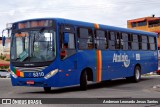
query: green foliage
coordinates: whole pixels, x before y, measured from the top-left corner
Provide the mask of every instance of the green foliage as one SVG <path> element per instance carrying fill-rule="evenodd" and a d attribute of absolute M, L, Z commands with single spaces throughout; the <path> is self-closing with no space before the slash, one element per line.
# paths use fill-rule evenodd
<path fill-rule="evenodd" d="M 1 53 L 0 58 L 1 60 L 5 60 L 6 58 L 6 56 Z M 8 60 L 9 60 L 9 59 L 8 58 Z"/>
<path fill-rule="evenodd" d="M 9 66 L 0 66 L 0 69 L 9 69 Z"/>
<path fill-rule="evenodd" d="M 0 56 L 0 58 L 1 60 L 10 61 L 10 59 L 6 59 L 6 56 L 1 53 Z M 10 67 L 8 66 L 0 66 L 0 69 L 8 69 Z"/>
<path fill-rule="evenodd" d="M 6 59 L 6 61 L 10 61 L 10 59 Z"/>

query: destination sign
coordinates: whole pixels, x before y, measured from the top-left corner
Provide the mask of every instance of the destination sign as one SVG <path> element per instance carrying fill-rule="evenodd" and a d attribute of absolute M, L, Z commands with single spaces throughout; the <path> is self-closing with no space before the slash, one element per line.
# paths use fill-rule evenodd
<path fill-rule="evenodd" d="M 31 21 L 27 21 L 18 23 L 18 29 L 30 28 L 41 27 L 49 27 L 53 26 L 53 21 L 51 20 L 35 20 Z"/>

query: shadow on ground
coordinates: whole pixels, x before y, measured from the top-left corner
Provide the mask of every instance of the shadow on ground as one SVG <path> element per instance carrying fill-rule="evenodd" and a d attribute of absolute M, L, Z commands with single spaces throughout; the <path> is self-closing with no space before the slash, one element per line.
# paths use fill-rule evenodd
<path fill-rule="evenodd" d="M 98 83 L 89 83 L 87 89 L 87 90 L 91 90 L 95 89 L 104 88 L 104 87 L 109 88 L 123 85 L 128 84 L 136 84 L 134 83 L 133 83 L 129 81 L 128 81 L 125 79 L 118 79 L 116 80 L 105 81 Z M 28 93 L 37 94 L 41 93 L 42 94 L 55 94 L 69 92 L 82 91 L 79 86 L 78 84 L 78 86 L 74 86 L 61 88 L 56 88 L 51 90 L 51 92 L 47 93 L 43 91 L 33 92 L 26 92 Z M 151 78 L 142 78 L 140 82 L 147 81 L 147 80 L 151 80 Z"/>

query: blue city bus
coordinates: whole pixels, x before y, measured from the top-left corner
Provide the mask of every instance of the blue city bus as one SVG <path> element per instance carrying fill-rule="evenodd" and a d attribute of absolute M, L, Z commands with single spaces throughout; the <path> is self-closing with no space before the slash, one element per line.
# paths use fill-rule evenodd
<path fill-rule="evenodd" d="M 157 34 L 155 33 L 134 30 L 93 23 L 71 20 L 59 18 L 44 18 L 40 19 L 33 19 L 16 22 L 12 24 L 11 33 L 10 63 L 11 76 L 12 86 L 24 86 L 43 87 L 46 92 L 51 91 L 51 87 L 62 87 L 74 85 L 80 85 L 80 89 L 87 90 L 87 81 L 98 82 L 120 78 L 126 78 L 135 82 L 137 82 L 141 79 L 141 75 L 151 72 L 156 71 L 158 67 Z"/>

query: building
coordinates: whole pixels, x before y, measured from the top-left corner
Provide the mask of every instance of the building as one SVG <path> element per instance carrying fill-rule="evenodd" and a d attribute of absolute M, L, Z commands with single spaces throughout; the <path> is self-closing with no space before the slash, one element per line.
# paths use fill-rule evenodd
<path fill-rule="evenodd" d="M 9 66 L 10 52 L 10 38 L 6 38 L 5 45 L 4 47 L 2 44 L 2 37 L 0 37 L 0 66 Z M 5 56 L 5 59 L 4 59 L 1 57 Z"/>
<path fill-rule="evenodd" d="M 160 17 L 155 17 L 154 15 L 151 17 L 146 17 L 140 18 L 129 20 L 127 22 L 127 27 L 132 29 L 141 30 L 152 32 L 154 32 L 158 33 L 159 37 L 158 38 L 158 46 L 160 49 Z"/>

